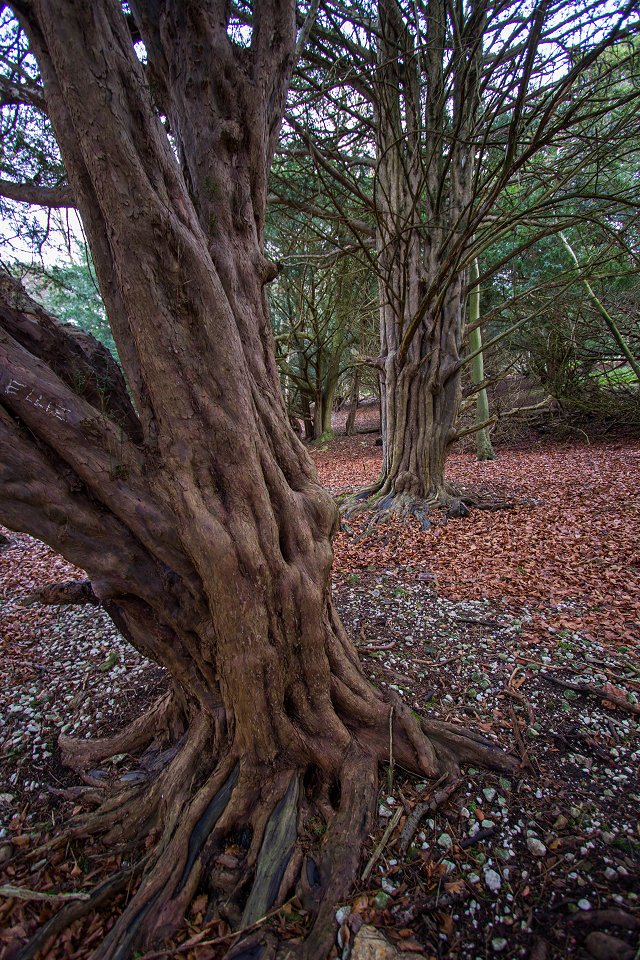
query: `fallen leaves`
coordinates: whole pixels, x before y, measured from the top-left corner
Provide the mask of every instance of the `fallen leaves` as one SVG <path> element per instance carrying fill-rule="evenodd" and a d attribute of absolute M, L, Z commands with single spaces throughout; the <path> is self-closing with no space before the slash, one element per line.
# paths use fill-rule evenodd
<path fill-rule="evenodd" d="M 573 631 L 599 642 L 633 645 L 640 643 L 640 560 L 637 547 L 640 524 L 640 500 L 637 496 L 637 478 L 640 473 L 640 442 L 585 445 L 551 444 L 529 450 L 502 450 L 497 461 L 478 463 L 471 454 L 452 454 L 448 464 L 448 477 L 462 487 L 490 489 L 515 500 L 514 510 L 493 512 L 475 510 L 465 519 L 434 525 L 424 532 L 416 521 L 390 520 L 367 531 L 367 516 L 350 519 L 353 537 L 342 531 L 335 539 L 335 575 L 346 576 L 368 567 L 400 566 L 437 579 L 438 593 L 453 600 L 487 598 L 510 608 L 526 608 L 528 617 L 521 624 L 522 642 L 535 644 L 554 635 L 560 641 Z M 355 489 L 373 481 L 381 469 L 381 451 L 372 438 L 353 437 L 337 439 L 327 451 L 314 454 L 321 479 L 335 493 Z"/>
<path fill-rule="evenodd" d="M 602 706 L 608 709 L 616 709 L 616 702 L 627 698 L 627 692 L 621 688 L 616 686 L 609 682 L 603 684 L 602 690 L 614 699 L 602 699 Z"/>

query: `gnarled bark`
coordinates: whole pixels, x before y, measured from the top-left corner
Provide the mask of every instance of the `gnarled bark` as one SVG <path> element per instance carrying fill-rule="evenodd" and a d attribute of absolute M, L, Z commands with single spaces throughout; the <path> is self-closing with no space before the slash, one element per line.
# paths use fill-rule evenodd
<path fill-rule="evenodd" d="M 139 944 L 161 943 L 177 929 L 195 892 L 202 888 L 233 926 L 243 926 L 296 890 L 316 919 L 301 955 L 323 958 L 332 939 L 333 905 L 351 884 L 374 807 L 378 763 L 388 759 L 390 710 L 395 762 L 431 778 L 470 758 L 512 767 L 487 741 L 445 724 L 421 723 L 399 702 L 392 705 L 368 683 L 330 601 L 331 539 L 338 521 L 336 508 L 288 422 L 276 370 L 263 286 L 273 274 L 261 243 L 268 172 L 294 51 L 294 3 L 284 0 L 256 2 L 251 47 L 236 47 L 227 36 L 227 5 L 137 1 L 132 4 L 146 46 L 154 89 L 171 124 L 182 167 L 158 119 L 120 7 L 111 0 L 36 0 L 18 11 L 42 71 L 48 108 L 89 239 L 133 401 L 117 371 L 90 340 L 55 322 L 9 280 L 0 285 L 0 438 L 8 454 L 0 466 L 0 517 L 8 526 L 37 535 L 87 572 L 94 592 L 130 642 L 170 671 L 172 693 L 135 724 L 105 742 L 61 742 L 68 761 L 80 770 L 113 753 L 151 751 L 145 782 L 111 790 L 98 809 L 73 821 L 66 836 L 104 835 L 105 841 L 133 843 L 143 879 L 94 957 L 126 958 Z M 311 815 L 322 817 L 327 829 L 323 843 L 298 842 Z M 24 960 L 42 946 L 46 931 L 21 953 Z M 100 886 L 89 904 L 102 902 L 106 891 Z"/>
<path fill-rule="evenodd" d="M 473 191 L 472 131 L 478 99 L 478 60 L 481 50 L 483 14 L 473 14 L 453 43 L 450 68 L 453 79 L 443 77 L 448 58 L 447 5 L 441 0 L 429 0 L 425 46 L 420 51 L 396 0 L 380 0 L 377 79 L 377 138 L 376 201 L 381 343 L 380 373 L 384 459 L 380 481 L 357 496 L 347 508 L 348 514 L 367 508 L 417 516 L 426 526 L 429 507 L 448 504 L 457 493 L 445 481 L 446 457 L 454 435 L 461 400 L 460 355 L 466 316 L 465 246 L 455 247 L 470 217 Z"/>

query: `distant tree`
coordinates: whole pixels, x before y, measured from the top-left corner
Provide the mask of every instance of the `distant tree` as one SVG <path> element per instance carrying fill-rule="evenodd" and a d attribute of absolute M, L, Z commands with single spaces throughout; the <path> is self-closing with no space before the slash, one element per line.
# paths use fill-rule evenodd
<path fill-rule="evenodd" d="M 481 289 L 479 283 L 479 269 L 477 260 L 474 260 L 470 268 L 471 288 L 469 294 L 469 314 L 468 318 L 469 332 L 469 348 L 471 359 L 472 379 L 476 394 L 476 411 L 478 424 L 483 425 L 475 432 L 477 460 L 483 461 L 495 459 L 495 452 L 492 445 L 489 433 L 489 423 L 490 419 L 488 395 L 485 380 L 484 355 L 482 340 Z"/>
<path fill-rule="evenodd" d="M 322 265 L 322 254 L 314 256 L 313 249 L 303 243 L 299 232 L 295 239 L 297 250 L 284 265 L 270 292 L 271 307 L 277 346 L 276 355 L 291 413 L 304 421 L 306 438 L 312 440 L 332 431 L 332 415 L 339 385 L 357 363 L 356 349 L 362 340 L 362 327 L 368 323 L 374 305 L 369 272 L 360 264 L 346 257 Z"/>
<path fill-rule="evenodd" d="M 500 281 L 513 289 L 512 302 L 492 313 L 490 329 L 500 340 L 503 356 L 536 379 L 570 416 L 585 420 L 595 427 L 606 423 L 610 426 L 640 426 L 640 391 L 635 358 L 640 349 L 640 325 L 638 321 L 639 279 L 633 251 L 621 249 L 616 237 L 605 239 L 590 231 L 590 241 L 596 246 L 585 257 L 586 236 L 565 238 L 576 258 L 569 254 L 559 235 L 537 244 L 515 269 L 505 274 Z M 582 245 L 580 262 L 575 254 L 579 241 Z M 523 317 L 527 319 L 526 327 L 520 322 Z"/>

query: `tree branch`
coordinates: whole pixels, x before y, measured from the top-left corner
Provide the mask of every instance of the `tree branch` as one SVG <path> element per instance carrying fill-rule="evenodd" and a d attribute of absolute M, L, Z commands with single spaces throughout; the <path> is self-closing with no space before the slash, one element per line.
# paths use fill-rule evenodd
<path fill-rule="evenodd" d="M 536 404 L 515 408 L 500 414 L 495 414 L 483 422 L 475 423 L 468 427 L 460 430 L 451 432 L 449 436 L 449 442 L 454 443 L 466 436 L 487 428 L 495 424 L 502 419 L 509 418 L 520 414 L 532 412 L 548 408 L 552 401 L 552 397 L 546 397 L 544 400 Z"/>
<path fill-rule="evenodd" d="M 46 363 L 50 368 L 68 387 L 124 430 L 135 443 L 142 442 L 142 428 L 128 395 L 126 384 L 120 369 L 108 350 L 91 335 L 72 325 L 60 323 L 29 296 L 20 282 L 5 271 L 0 271 L 0 326 L 35 357 Z"/>
<path fill-rule="evenodd" d="M 31 106 L 46 113 L 46 107 L 43 90 L 35 86 L 25 83 L 15 83 L 5 77 L 0 77 L 0 106 L 22 105 Z"/>
<path fill-rule="evenodd" d="M 43 186 L 31 183 L 17 183 L 6 180 L 0 180 L 0 195 L 8 199 L 18 202 L 42 206 L 50 208 L 68 208 L 77 206 L 71 187 L 67 184 L 63 184 L 53 187 Z"/>
<path fill-rule="evenodd" d="M 489 418 L 481 422 L 472 424 L 470 426 L 457 431 L 452 431 L 449 435 L 449 443 L 454 443 L 467 436 L 488 428 L 495 424 L 498 420 L 498 415 L 494 414 Z"/>

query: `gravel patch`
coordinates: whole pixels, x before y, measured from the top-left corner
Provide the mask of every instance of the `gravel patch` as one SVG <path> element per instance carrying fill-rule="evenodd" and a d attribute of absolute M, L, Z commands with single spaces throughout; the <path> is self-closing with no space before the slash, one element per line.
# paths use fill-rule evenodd
<path fill-rule="evenodd" d="M 4 532 L 10 542 L 0 555 L 2 590 L 0 594 L 1 652 L 4 667 L 0 679 L 0 839 L 6 836 L 9 821 L 26 799 L 46 802 L 48 791 L 75 781 L 73 773 L 60 766 L 57 739 L 60 734 L 77 737 L 109 735 L 139 713 L 165 685 L 164 672 L 125 642 L 104 610 L 91 606 L 50 606 L 27 602 L 30 591 L 47 583 L 78 577 L 82 574 L 43 545 L 25 535 Z"/>
<path fill-rule="evenodd" d="M 367 674 L 378 686 L 390 688 L 422 714 L 467 725 L 520 756 L 524 768 L 518 777 L 506 778 L 470 767 L 449 803 L 424 817 L 405 858 L 399 857 L 397 845 L 403 820 L 363 891 L 378 908 L 368 919 L 385 927 L 401 949 L 406 927 L 428 956 L 478 960 L 497 953 L 504 957 L 537 957 L 589 957 L 583 946 L 594 929 L 606 930 L 635 949 L 640 886 L 640 798 L 638 717 L 607 707 L 602 700 L 549 684 L 544 673 L 601 687 L 613 678 L 630 703 L 638 703 L 638 662 L 627 652 L 598 644 L 575 633 L 533 646 L 523 641 L 528 610 L 510 614 L 486 601 L 455 602 L 439 596 L 427 574 L 394 568 L 360 573 L 337 587 L 338 606 L 360 647 Z M 397 778 L 391 796 L 387 782 L 382 789 L 378 834 L 371 840 L 374 849 L 399 803 L 408 815 L 428 787 Z"/>

